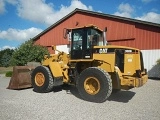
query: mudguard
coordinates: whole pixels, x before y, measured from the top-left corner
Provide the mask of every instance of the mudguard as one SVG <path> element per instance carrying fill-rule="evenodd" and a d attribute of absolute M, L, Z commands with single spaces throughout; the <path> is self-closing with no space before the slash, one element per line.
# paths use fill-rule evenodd
<path fill-rule="evenodd" d="M 63 77 L 61 66 L 59 62 L 50 62 L 49 65 L 50 70 L 53 76 L 56 77 Z"/>

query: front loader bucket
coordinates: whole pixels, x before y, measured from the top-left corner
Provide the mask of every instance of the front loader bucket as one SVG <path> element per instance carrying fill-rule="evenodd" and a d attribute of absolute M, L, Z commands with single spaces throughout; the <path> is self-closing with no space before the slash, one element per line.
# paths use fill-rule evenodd
<path fill-rule="evenodd" d="M 28 88 L 32 87 L 31 80 L 31 71 L 36 67 L 30 66 L 16 66 L 14 67 L 13 68 L 13 72 L 12 76 L 10 80 L 9 87 L 8 85 L 7 89 L 21 89 Z"/>

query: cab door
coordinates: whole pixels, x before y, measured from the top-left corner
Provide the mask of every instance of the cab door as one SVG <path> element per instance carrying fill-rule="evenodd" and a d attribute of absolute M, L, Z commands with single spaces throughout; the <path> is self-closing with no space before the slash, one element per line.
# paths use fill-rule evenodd
<path fill-rule="evenodd" d="M 82 59 L 83 57 L 82 58 L 83 54 L 83 50 L 82 52 L 83 47 L 82 49 L 83 45 L 84 34 L 84 30 L 82 29 L 75 29 L 77 30 L 72 30 L 72 34 L 71 39 L 72 37 L 71 48 L 71 59 Z"/>
<path fill-rule="evenodd" d="M 91 59 L 92 52 L 91 48 L 87 47 L 88 43 L 87 45 L 87 29 L 82 28 L 78 29 L 72 30 L 72 34 L 71 38 L 72 36 L 71 49 L 71 59 Z"/>

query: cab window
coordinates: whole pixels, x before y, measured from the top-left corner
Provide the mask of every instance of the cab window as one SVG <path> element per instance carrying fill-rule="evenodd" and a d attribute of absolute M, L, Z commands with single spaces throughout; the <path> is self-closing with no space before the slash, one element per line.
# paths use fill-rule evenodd
<path fill-rule="evenodd" d="M 73 34 L 72 38 L 73 37 L 72 45 L 72 49 L 75 50 L 82 50 L 82 45 L 83 33 L 84 33 L 82 29 L 77 29 L 79 30 L 74 30 L 72 36 Z"/>
<path fill-rule="evenodd" d="M 103 36 L 102 38 L 102 32 L 96 29 L 91 28 L 87 30 L 87 48 L 91 48 L 93 46 L 102 46 L 103 44 L 103 38 L 102 40 Z"/>

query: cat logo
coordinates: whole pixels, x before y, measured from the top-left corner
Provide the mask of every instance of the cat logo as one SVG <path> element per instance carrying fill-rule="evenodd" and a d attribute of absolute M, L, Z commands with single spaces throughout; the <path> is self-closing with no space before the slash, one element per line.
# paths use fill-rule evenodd
<path fill-rule="evenodd" d="M 109 49 L 105 48 L 101 48 L 100 50 L 99 48 L 99 53 L 102 54 L 103 53 L 107 53 L 107 50 Z"/>

